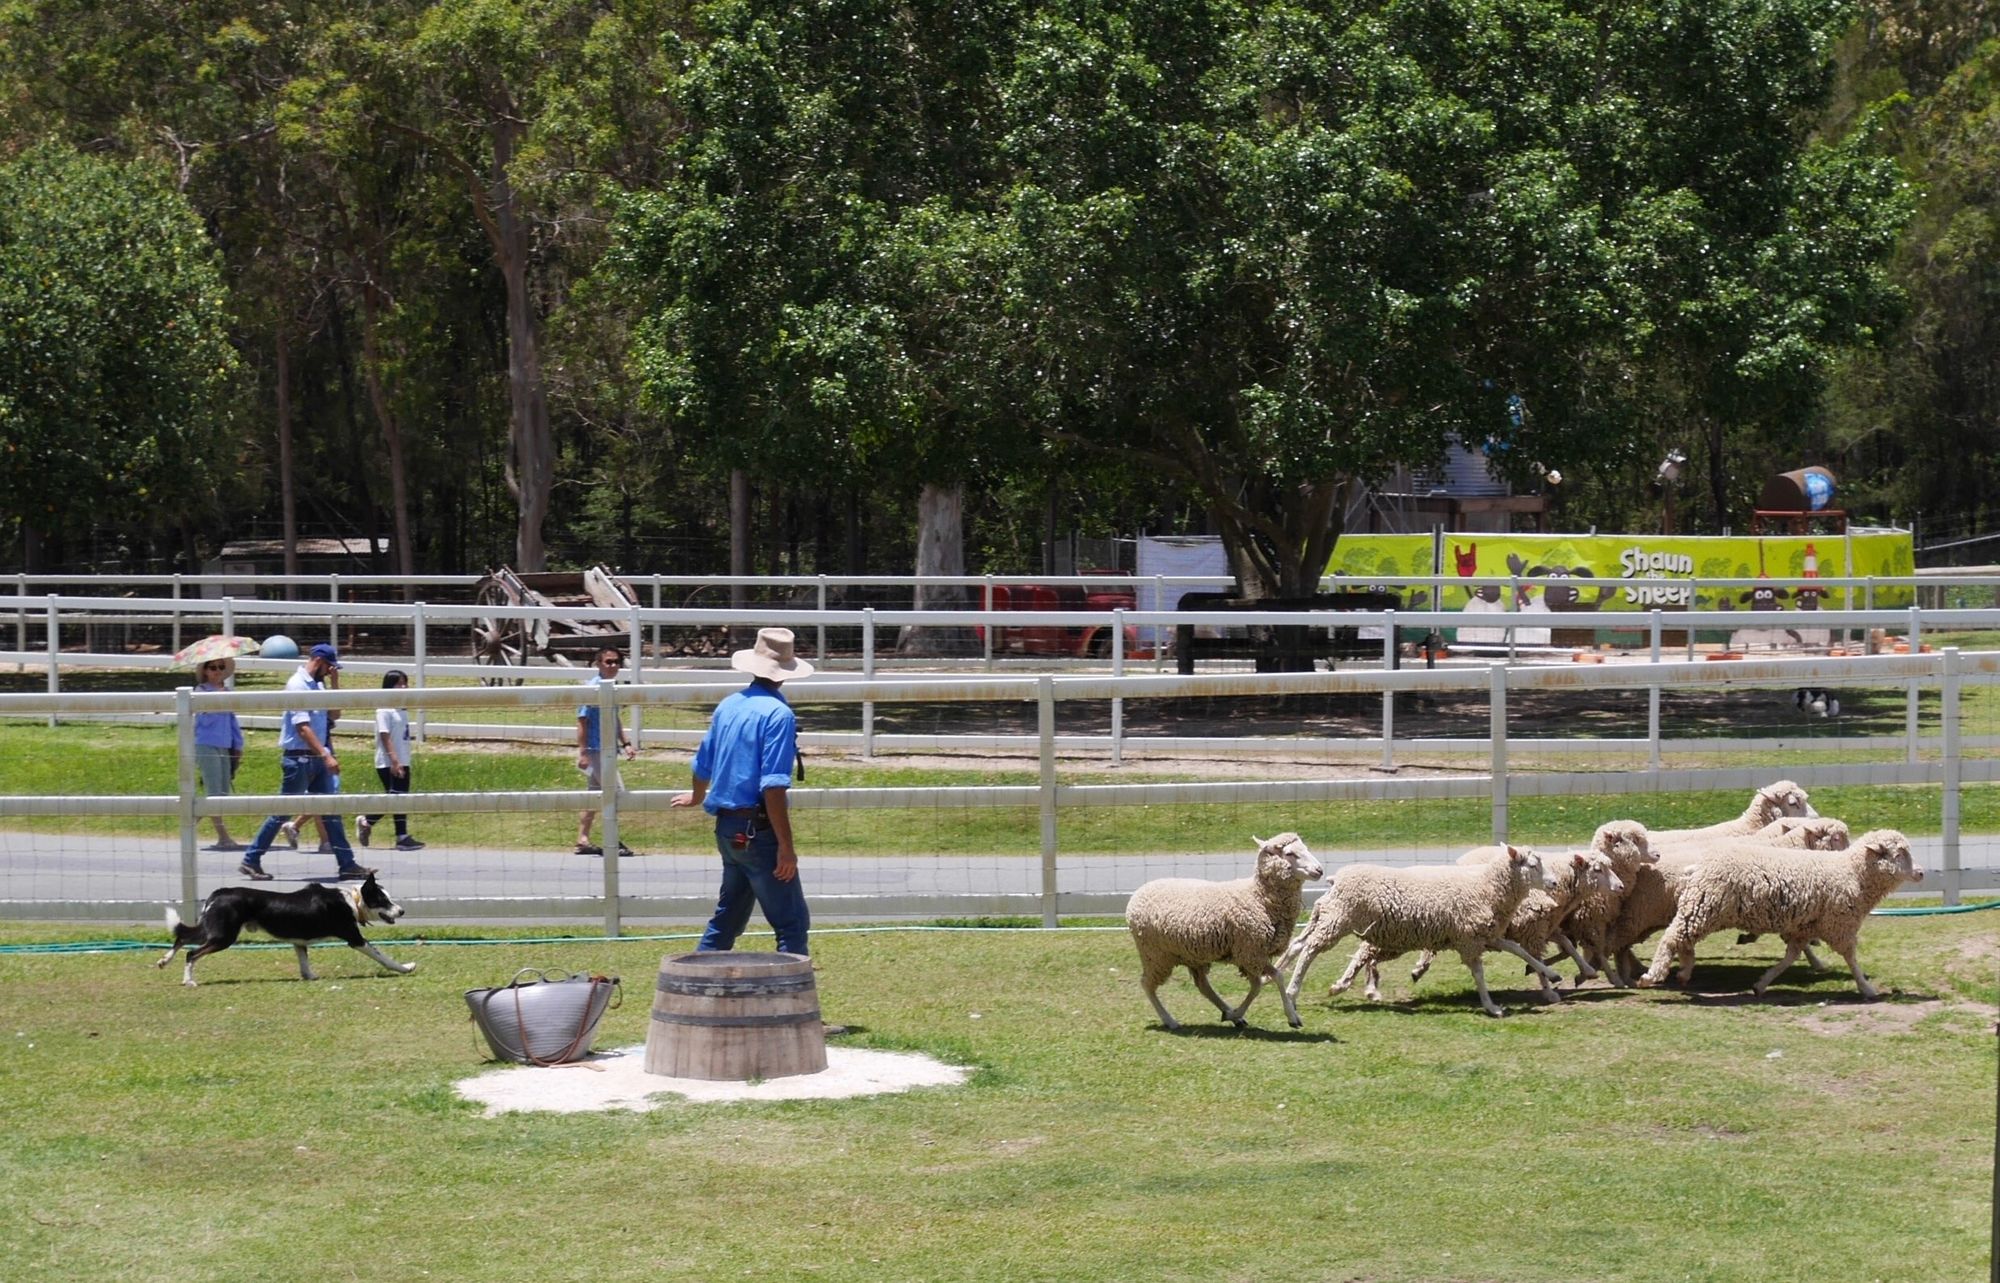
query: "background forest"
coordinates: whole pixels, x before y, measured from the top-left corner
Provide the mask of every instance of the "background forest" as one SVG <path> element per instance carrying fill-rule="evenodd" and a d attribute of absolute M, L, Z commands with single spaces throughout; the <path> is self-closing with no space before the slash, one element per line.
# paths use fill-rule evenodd
<path fill-rule="evenodd" d="M 120 0 L 0 0 L 0 567 L 193 570 L 228 539 L 345 534 L 386 539 L 383 572 L 592 563 L 675 572 L 1039 571 L 1057 537 L 1216 531 L 1249 582 L 1279 592 L 1315 578 L 1356 486 L 1440 457 L 1448 435 L 1486 441 L 1517 485 L 1550 487 L 1559 528 L 1657 529 L 1653 470 L 1670 447 L 1691 458 L 1678 509 L 1682 530 L 1740 529 L 1768 472 L 1824 462 L 1858 518 L 1920 523 L 1920 542 L 1952 544 L 1992 530 L 2000 416 L 2000 10 L 1979 0 L 1367 0 L 1306 4 L 1173 0 Z"/>

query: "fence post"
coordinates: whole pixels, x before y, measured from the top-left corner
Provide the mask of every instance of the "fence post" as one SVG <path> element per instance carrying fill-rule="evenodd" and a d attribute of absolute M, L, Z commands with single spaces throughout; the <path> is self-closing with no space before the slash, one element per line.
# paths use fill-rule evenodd
<path fill-rule="evenodd" d="M 862 665 L 862 675 L 865 681 L 872 681 L 875 674 L 875 638 L 874 607 L 863 608 Z M 862 755 L 865 760 L 873 760 L 873 738 L 874 706 L 872 698 L 862 701 Z"/>
<path fill-rule="evenodd" d="M 817 597 L 816 606 L 819 618 L 816 624 L 816 649 L 813 657 L 823 668 L 826 664 L 827 654 L 826 626 L 824 622 L 824 614 L 827 608 L 828 587 L 824 573 L 817 575 Z"/>
<path fill-rule="evenodd" d="M 1506 844 L 1508 832 L 1507 697 L 1507 668 L 1503 663 L 1490 667 L 1490 708 L 1492 833 L 1494 844 Z"/>
<path fill-rule="evenodd" d="M 1944 905 L 1951 906 L 1960 903 L 1962 881 L 1960 835 L 1962 775 L 1961 744 L 1961 695 L 1960 650 L 1949 646 L 1942 651 L 1941 714 L 1943 742 L 1942 853 L 1941 887 Z"/>
<path fill-rule="evenodd" d="M 339 637 L 339 623 L 337 614 L 330 612 L 328 618 L 328 642 L 337 648 L 340 644 Z M 340 603 L 340 583 L 338 573 L 329 573 L 330 591 L 329 601 L 336 606 Z"/>
<path fill-rule="evenodd" d="M 1038 678 L 1037 699 L 1040 823 L 1043 923 L 1044 928 L 1058 927 L 1058 860 L 1055 746 L 1055 703 L 1052 676 L 1044 675 Z"/>
<path fill-rule="evenodd" d="M 643 648 L 644 630 L 640 607 L 635 604 L 630 607 L 630 621 L 629 626 L 632 651 L 632 661 L 628 673 L 630 680 L 640 685 L 644 683 L 644 668 L 641 653 Z M 643 703 L 635 704 L 631 738 L 635 749 L 643 744 Z"/>
<path fill-rule="evenodd" d="M 1124 608 L 1114 608 L 1111 643 L 1112 671 L 1113 678 L 1120 678 L 1125 675 Z M 1112 765 L 1122 764 L 1123 716 L 1123 697 L 1114 697 L 1111 703 L 1111 725 Z"/>
<path fill-rule="evenodd" d="M 1164 672 L 1164 654 L 1166 647 L 1165 641 L 1167 634 L 1164 625 L 1154 624 L 1152 628 L 1152 646 L 1154 658 L 1154 672 L 1158 674 Z M 1157 574 L 1154 578 L 1155 596 L 1153 606 L 1155 612 L 1164 610 L 1164 576 Z"/>
<path fill-rule="evenodd" d="M 1919 762 L 1919 724 L 1921 681 L 1913 678 L 1907 685 L 1905 725 L 1906 741 L 1906 762 L 1913 764 Z M 1921 654 L 1921 609 L 1913 607 L 1909 609 L 1908 640 L 1908 651 L 1913 658 Z"/>
<path fill-rule="evenodd" d="M 413 683 L 414 689 L 421 690 L 426 687 L 427 639 L 426 604 L 422 601 L 414 602 L 415 614 L 413 619 L 412 636 L 414 668 Z M 416 711 L 415 738 L 418 743 L 426 743 L 427 709 L 420 707 Z"/>
<path fill-rule="evenodd" d="M 26 573 L 17 574 L 17 606 L 16 621 L 17 639 L 16 650 L 22 655 L 17 665 L 17 672 L 26 673 L 25 654 L 27 648 L 28 626 L 25 602 L 28 587 Z"/>
<path fill-rule="evenodd" d="M 225 635 L 235 635 L 234 608 L 233 597 L 224 596 L 221 603 L 221 633 Z M 309 647 L 301 647 L 301 654 Z"/>
<path fill-rule="evenodd" d="M 177 787 L 180 835 L 181 913 L 186 920 L 194 921 L 199 909 L 197 856 L 198 838 L 195 810 L 196 776 L 196 753 L 194 739 L 194 718 L 191 707 L 192 687 L 179 686 L 175 694 L 177 745 Z"/>
<path fill-rule="evenodd" d="M 619 875 L 621 835 L 619 830 L 618 799 L 621 791 L 618 746 L 619 708 L 615 682 L 603 682 L 596 689 L 600 708 L 599 735 L 601 847 L 605 934 L 616 939 L 621 933 Z"/>
<path fill-rule="evenodd" d="M 171 637 L 171 649 L 173 653 L 178 653 L 182 646 L 182 619 L 179 603 L 182 596 L 182 576 L 177 571 L 173 576 L 171 595 L 176 604 L 173 610 Z"/>
<path fill-rule="evenodd" d="M 652 607 L 657 612 L 662 608 L 662 588 L 659 577 L 655 575 L 652 579 Z M 657 614 L 653 627 L 652 645 L 655 657 L 659 657 L 662 651 L 661 626 Z"/>
<path fill-rule="evenodd" d="M 1650 611 L 1650 659 L 1654 669 L 1648 695 L 1648 727 L 1650 770 L 1656 775 L 1661 769 L 1661 709 L 1662 695 L 1657 669 L 1662 660 L 1662 610 L 1655 608 Z"/>
<path fill-rule="evenodd" d="M 1385 686 L 1382 698 L 1382 757 L 1380 769 L 1385 772 L 1395 772 L 1393 753 L 1394 725 L 1394 689 Z M 1383 669 L 1386 674 L 1396 667 L 1397 628 L 1394 610 L 1384 612 L 1385 630 L 1383 660 Z"/>
<path fill-rule="evenodd" d="M 47 599 L 45 636 L 46 658 L 46 690 L 51 695 L 59 694 L 60 632 L 58 598 L 52 593 Z M 48 717 L 48 726 L 52 729 L 58 727 L 59 719 L 53 711 Z"/>
<path fill-rule="evenodd" d="M 994 607 L 994 589 L 993 576 L 989 574 L 984 576 L 983 595 L 983 610 L 988 616 L 981 628 L 984 669 L 991 671 L 993 667 L 993 637 L 994 623 L 991 617 Z"/>
<path fill-rule="evenodd" d="M 1507 662 L 1513 663 L 1517 656 L 1517 630 L 1511 616 L 1516 616 L 1521 609 L 1520 582 L 1519 577 L 1510 577 L 1508 592 L 1508 611 L 1511 617 L 1507 627 Z"/>

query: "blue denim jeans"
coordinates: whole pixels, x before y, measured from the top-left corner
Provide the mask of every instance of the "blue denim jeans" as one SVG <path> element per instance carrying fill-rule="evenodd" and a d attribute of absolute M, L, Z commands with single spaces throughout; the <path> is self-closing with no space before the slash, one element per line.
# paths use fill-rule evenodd
<path fill-rule="evenodd" d="M 296 756 L 288 754 L 281 758 L 281 793 L 285 795 L 330 794 L 337 792 L 323 762 L 318 756 Z M 345 870 L 357 863 L 340 816 L 330 813 L 321 817 L 329 843 L 333 848 L 340 869 Z M 262 825 L 243 857 L 243 863 L 258 867 L 263 856 L 277 836 L 281 826 L 291 815 L 270 815 Z"/>
<path fill-rule="evenodd" d="M 810 917 L 799 874 L 787 882 L 776 879 L 777 836 L 767 825 L 756 825 L 749 816 L 717 816 L 715 831 L 718 851 L 722 859 L 722 883 L 716 907 L 697 947 L 697 951 L 730 950 L 746 926 L 754 904 L 776 932 L 778 950 L 803 955 L 808 953 L 807 937 Z M 734 846 L 735 836 L 755 828 L 745 847 Z"/>

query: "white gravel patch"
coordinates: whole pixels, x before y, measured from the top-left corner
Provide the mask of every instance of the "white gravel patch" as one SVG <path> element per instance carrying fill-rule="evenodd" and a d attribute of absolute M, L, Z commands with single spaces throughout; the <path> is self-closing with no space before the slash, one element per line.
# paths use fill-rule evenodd
<path fill-rule="evenodd" d="M 582 1060 L 558 1066 L 509 1066 L 457 1082 L 459 1095 L 484 1105 L 487 1118 L 510 1112 L 584 1112 L 618 1110 L 645 1112 L 672 1103 L 659 1097 L 670 1094 L 699 1102 L 829 1099 L 901 1092 L 919 1086 L 951 1086 L 963 1083 L 972 1071 L 919 1054 L 828 1046 L 828 1068 L 815 1074 L 787 1076 L 755 1083 L 674 1078 L 645 1073 L 642 1045 L 596 1052 Z"/>

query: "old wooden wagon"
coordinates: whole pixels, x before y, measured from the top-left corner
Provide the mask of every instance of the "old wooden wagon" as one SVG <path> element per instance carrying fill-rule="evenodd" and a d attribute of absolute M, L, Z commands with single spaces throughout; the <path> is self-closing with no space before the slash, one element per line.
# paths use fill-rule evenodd
<path fill-rule="evenodd" d="M 470 644 L 474 663 L 493 667 L 492 676 L 480 678 L 486 685 L 519 684 L 522 674 L 505 670 L 521 668 L 537 657 L 562 666 L 587 664 L 602 645 L 629 646 L 632 608 L 639 603 L 632 587 L 600 565 L 581 572 L 517 572 L 504 565 L 483 577 L 475 589 L 475 603 L 486 610 L 474 622 Z M 573 616 L 528 616 L 511 612 L 520 607 L 549 607 L 574 610 Z"/>

